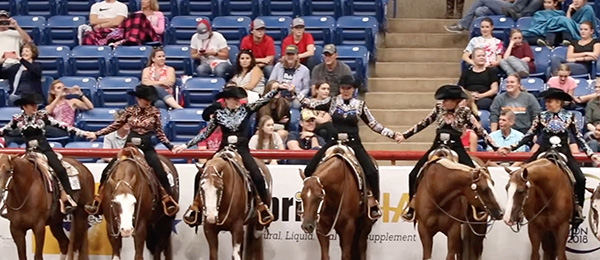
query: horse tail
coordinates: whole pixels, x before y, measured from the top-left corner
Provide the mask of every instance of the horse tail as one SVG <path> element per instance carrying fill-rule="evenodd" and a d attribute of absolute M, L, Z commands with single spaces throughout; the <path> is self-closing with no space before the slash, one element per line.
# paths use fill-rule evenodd
<path fill-rule="evenodd" d="M 545 232 L 542 237 L 542 247 L 544 251 L 544 258 L 547 259 L 556 259 L 557 255 L 556 245 L 556 241 L 555 237 L 552 232 Z"/>
<path fill-rule="evenodd" d="M 152 252 L 153 256 L 156 252 L 157 248 L 157 238 L 156 240 L 157 234 L 156 229 L 151 225 L 147 225 L 146 240 L 146 246 L 149 251 Z"/>

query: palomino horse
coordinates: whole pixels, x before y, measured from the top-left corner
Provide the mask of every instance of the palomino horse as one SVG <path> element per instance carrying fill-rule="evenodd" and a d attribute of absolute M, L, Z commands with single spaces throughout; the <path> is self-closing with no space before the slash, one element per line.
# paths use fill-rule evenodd
<path fill-rule="evenodd" d="M 357 259 L 366 260 L 367 239 L 374 223 L 367 215 L 368 206 L 364 194 L 367 190 L 360 191 L 355 171 L 343 157 L 349 148 L 342 145 L 332 146 L 332 156 L 327 156 L 319 165 L 312 176 L 307 178 L 301 170 L 300 175 L 304 182 L 301 194 L 302 204 L 301 214 L 302 218 L 302 229 L 307 233 L 311 233 L 316 230 L 317 236 L 321 249 L 321 260 L 329 260 L 329 245 L 330 241 L 328 236 L 331 230 L 335 230 L 339 234 L 343 260 Z"/>
<path fill-rule="evenodd" d="M 508 197 L 504 222 L 510 226 L 516 225 L 520 227 L 523 214 L 528 221 L 528 233 L 532 246 L 531 259 L 540 259 L 539 248 L 541 243 L 544 253 L 544 259 L 566 259 L 566 245 L 569 234 L 569 221 L 572 216 L 574 203 L 573 188 L 567 175 L 553 161 L 543 158 L 532 162 L 515 171 L 506 170 L 511 176 L 507 185 Z"/>
<path fill-rule="evenodd" d="M 592 193 L 592 195 L 590 205 L 590 209 L 588 219 L 590 228 L 595 237 L 599 240 L 600 240 L 600 190 L 600 184 L 594 189 L 587 188 L 588 191 Z"/>
<path fill-rule="evenodd" d="M 447 236 L 448 251 L 445 259 L 479 259 L 483 250 L 482 242 L 486 232 L 486 221 L 489 215 L 498 220 L 502 219 L 502 211 L 496 199 L 494 192 L 494 183 L 485 167 L 471 168 L 445 158 L 441 158 L 427 163 L 421 174 L 421 179 L 414 198 L 415 212 L 415 224 L 418 224 L 418 230 L 423 248 L 423 259 L 432 259 L 433 236 L 440 231 Z M 465 247 L 468 251 L 463 252 L 463 239 L 461 233 L 464 233 L 465 239 L 469 241 L 469 245 Z M 479 209 L 486 209 L 482 214 Z M 465 226 L 471 228 L 466 230 Z"/>
<path fill-rule="evenodd" d="M 253 209 L 254 198 L 249 191 L 248 185 L 252 183 L 250 179 L 244 179 L 239 171 L 241 167 L 241 157 L 232 149 L 227 147 L 222 151 L 218 153 L 204 165 L 204 169 L 201 176 L 200 185 L 201 190 L 197 196 L 201 196 L 205 221 L 203 227 L 210 249 L 210 260 L 218 260 L 218 234 L 222 231 L 229 231 L 232 236 L 232 259 L 253 259 L 260 260 L 264 259 L 262 246 L 264 227 L 259 224 L 257 215 Z M 254 159 L 264 175 L 269 195 L 272 185 L 272 176 L 262 160 Z M 270 194 L 268 200 L 263 202 L 269 205 L 271 198 Z M 244 233 L 244 225 L 246 225 L 246 233 Z M 198 167 L 201 172 L 203 169 Z"/>
<path fill-rule="evenodd" d="M 129 237 L 133 235 L 135 248 L 135 260 L 143 260 L 144 243 L 153 256 L 155 260 L 161 259 L 161 253 L 168 260 L 172 259 L 172 249 L 170 239 L 174 217 L 169 217 L 164 214 L 159 193 L 160 184 L 147 164 L 143 160 L 143 156 L 135 147 L 125 147 L 118 156 L 119 161 L 115 163 L 105 184 L 103 198 L 111 198 L 105 203 L 101 203 L 102 211 L 107 224 L 107 233 L 113 252 L 113 259 L 120 259 L 121 241 L 122 237 Z M 171 175 L 170 183 L 172 179 L 173 198 L 177 201 L 179 187 L 177 171 L 171 161 L 163 156 L 159 155 L 161 162 L 168 167 L 167 173 Z"/>
<path fill-rule="evenodd" d="M 65 215 L 60 212 L 60 208 L 53 193 L 48 190 L 46 180 L 36 165 L 25 158 L 14 155 L 0 154 L 0 201 L 4 202 L 1 208 L 6 207 L 8 212 L 7 217 L 10 222 L 10 230 L 14 241 L 17 247 L 19 259 L 23 260 L 27 259 L 26 252 L 26 232 L 31 228 L 35 237 L 35 252 L 34 259 L 42 259 L 42 252 L 44 244 L 46 225 L 50 227 L 51 232 L 58 241 L 62 259 L 88 259 L 87 236 L 88 215 L 82 207 L 93 200 L 94 180 L 90 171 L 82 163 L 70 158 L 63 158 L 62 161 L 71 164 L 78 172 L 80 189 L 74 191 L 73 198 L 78 206 L 72 213 L 72 219 L 69 239 L 63 231 L 63 220 Z M 58 187 L 54 184 L 53 191 Z"/>

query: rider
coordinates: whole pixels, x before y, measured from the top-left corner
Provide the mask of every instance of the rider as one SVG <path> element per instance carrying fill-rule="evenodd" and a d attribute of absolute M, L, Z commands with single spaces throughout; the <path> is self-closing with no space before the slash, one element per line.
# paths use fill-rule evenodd
<path fill-rule="evenodd" d="M 99 136 L 108 134 L 117 130 L 127 123 L 130 127 L 130 131 L 126 143 L 137 147 L 143 151 L 145 159 L 156 175 L 162 187 L 160 189 L 162 201 L 165 207 L 165 214 L 169 216 L 174 216 L 178 210 L 178 205 L 172 197 L 173 191 L 169 182 L 168 177 L 158 156 L 151 141 L 152 134 L 155 134 L 159 141 L 165 145 L 168 149 L 172 150 L 173 146 L 168 139 L 162 128 L 160 110 L 152 104 L 159 98 L 157 92 L 154 87 L 143 85 L 138 85 L 135 90 L 127 93 L 136 97 L 137 104 L 126 108 L 123 115 L 110 125 L 94 133 L 89 134 L 88 139 L 94 140 Z M 113 158 L 102 174 L 99 191 L 95 197 L 92 205 L 86 205 L 86 210 L 91 213 L 97 214 L 99 206 L 102 201 L 103 189 L 103 184 L 117 158 Z"/>
<path fill-rule="evenodd" d="M 472 129 L 476 132 L 478 136 L 482 137 L 493 147 L 495 146 L 485 130 L 481 127 L 472 111 L 469 107 L 459 105 L 463 99 L 469 99 L 467 94 L 459 85 L 444 85 L 437 90 L 435 94 L 435 99 L 440 100 L 427 117 L 402 134 L 400 142 L 405 140 L 416 134 L 434 122 L 438 124 L 436 131 L 436 137 L 432 146 L 417 163 L 409 175 L 409 194 L 410 198 L 409 205 L 409 210 L 402 217 L 407 221 L 412 221 L 414 214 L 414 209 L 410 202 L 412 200 L 417 188 L 417 177 L 421 169 L 428 160 L 431 152 L 439 148 L 442 143 L 439 136 L 443 133 L 449 134 L 450 140 L 447 146 L 458 154 L 458 161 L 462 164 L 472 167 L 476 167 L 473 162 L 462 145 L 460 138 L 467 127 Z"/>
<path fill-rule="evenodd" d="M 532 141 L 533 137 L 537 135 L 538 141 L 540 147 L 527 162 L 535 161 L 539 155 L 551 148 L 550 137 L 556 136 L 560 138 L 562 144 L 556 149 L 567 157 L 567 165 L 575 177 L 576 182 L 574 186 L 577 204 L 574 210 L 575 213 L 573 226 L 577 226 L 583 222 L 582 208 L 585 198 L 585 177 L 569 148 L 569 136 L 574 137 L 577 143 L 594 162 L 599 162 L 599 157 L 593 152 L 585 141 L 578 128 L 576 119 L 574 114 L 562 108 L 566 102 L 573 102 L 573 97 L 561 89 L 555 88 L 550 88 L 539 95 L 545 99 L 546 111 L 544 111 L 534 118 L 530 129 L 519 142 L 509 147 L 503 147 L 498 151 L 504 155 Z"/>
<path fill-rule="evenodd" d="M 358 80 L 354 81 L 351 76 L 342 76 L 339 87 L 340 95 L 319 100 L 310 99 L 305 97 L 300 94 L 296 97 L 303 107 L 327 112 L 331 115 L 333 124 L 338 133 L 347 133 L 349 139 L 347 145 L 351 147 L 354 151 L 356 158 L 364 171 L 367 181 L 372 192 L 369 196 L 369 214 L 371 218 L 376 219 L 381 216 L 381 212 L 378 203 L 380 193 L 378 169 L 364 148 L 360 140 L 358 123 L 360 119 L 374 131 L 391 139 L 400 140 L 401 134 L 383 126 L 373 116 L 364 101 L 354 98 L 353 96 L 357 88 L 362 83 Z M 305 168 L 305 176 L 310 176 L 313 174 L 328 148 L 336 144 L 338 138 L 337 134 L 330 134 L 330 139 L 327 144 L 322 147 L 311 160 Z"/>
<path fill-rule="evenodd" d="M 54 119 L 44 110 L 38 110 L 37 99 L 35 95 L 25 94 L 13 103 L 23 109 L 23 113 L 14 115 L 10 122 L 0 129 L 0 135 L 6 134 L 15 129 L 19 128 L 26 143 L 27 150 L 33 148 L 39 151 L 45 155 L 49 165 L 55 172 L 66 194 L 61 196 L 61 201 L 64 205 L 63 213 L 67 214 L 74 210 L 77 206 L 76 202 L 72 198 L 73 191 L 70 184 L 67 173 L 57 156 L 50 146 L 45 136 L 45 126 L 53 126 L 59 128 L 81 137 L 85 137 L 88 133 L 84 131 Z"/>
<path fill-rule="evenodd" d="M 238 142 L 236 145 L 237 151 L 242 158 L 244 166 L 249 172 L 258 194 L 257 209 L 261 223 L 269 224 L 273 219 L 273 216 L 265 202 L 268 197 L 265 181 L 260 169 L 254 159 L 251 155 L 248 146 L 248 139 L 246 135 L 250 126 L 249 121 L 252 114 L 265 105 L 279 92 L 281 86 L 275 88 L 263 97 L 252 103 L 242 105 L 241 100 L 247 98 L 246 90 L 240 87 L 228 87 L 223 89 L 216 97 L 216 99 L 224 98 L 226 105 L 220 108 L 214 109 L 214 115 L 210 120 L 206 128 L 207 130 L 200 133 L 185 144 L 175 147 L 173 151 L 177 153 L 182 151 L 204 140 L 210 136 L 217 126 L 221 127 L 223 134 L 223 138 L 219 150 L 220 152 L 225 147 L 229 136 L 237 136 Z M 198 206 L 196 201 L 192 206 L 191 215 L 186 216 L 188 223 L 192 223 L 198 211 Z"/>

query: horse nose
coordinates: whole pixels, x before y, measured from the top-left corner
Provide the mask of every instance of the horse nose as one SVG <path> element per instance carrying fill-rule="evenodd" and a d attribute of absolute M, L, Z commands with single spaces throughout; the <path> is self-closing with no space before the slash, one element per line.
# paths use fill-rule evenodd
<path fill-rule="evenodd" d="M 312 223 L 303 223 L 302 226 L 303 231 L 304 231 L 309 234 L 313 232 L 314 230 L 314 224 Z"/>
<path fill-rule="evenodd" d="M 133 227 L 129 228 L 121 228 L 121 236 L 124 237 L 130 237 L 132 234 L 134 229 L 133 228 Z"/>
<path fill-rule="evenodd" d="M 216 222 L 216 217 L 214 216 L 208 216 L 207 215 L 206 220 L 209 224 L 215 224 Z"/>

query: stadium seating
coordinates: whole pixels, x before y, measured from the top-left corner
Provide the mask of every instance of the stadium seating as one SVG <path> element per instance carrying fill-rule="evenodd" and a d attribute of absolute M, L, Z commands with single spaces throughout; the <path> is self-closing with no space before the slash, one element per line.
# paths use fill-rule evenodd
<path fill-rule="evenodd" d="M 585 124 L 585 119 L 583 115 L 580 111 L 570 110 L 575 116 L 575 121 L 576 119 L 577 126 L 580 132 L 583 132 Z"/>
<path fill-rule="evenodd" d="M 69 64 L 69 75 L 78 76 L 101 77 L 108 76 L 108 65 L 112 56 L 112 49 L 107 46 L 93 46 L 90 45 L 86 46 L 77 46 L 72 49 L 68 64 Z"/>
<path fill-rule="evenodd" d="M 562 47 L 556 47 L 552 52 L 551 57 L 558 56 L 564 57 L 566 59 L 567 52 L 568 48 L 564 47 L 560 46 Z M 574 74 L 571 74 L 571 77 L 576 78 L 581 78 L 586 79 L 590 77 L 590 74 L 582 74 L 578 75 Z M 550 75 L 555 72 L 548 71 L 549 75 Z M 595 78 L 595 74 L 594 77 L 592 78 Z M 596 65 L 595 63 L 594 66 Z"/>
<path fill-rule="evenodd" d="M 206 122 L 202 121 L 202 109 L 187 108 L 183 109 L 174 110 L 170 112 L 170 119 L 168 125 L 170 140 L 175 141 L 184 142 L 189 140 L 193 137 L 198 134 L 200 130 L 206 126 Z"/>
<path fill-rule="evenodd" d="M 533 21 L 533 18 L 531 17 L 522 17 L 518 19 L 516 23 L 516 28 L 521 29 L 519 30 L 524 30 L 530 28 Z"/>
<path fill-rule="evenodd" d="M 41 16 L 48 17 L 53 16 L 58 14 L 58 5 L 57 0 L 17 0 L 19 10 L 19 14 L 37 16 Z"/>
<path fill-rule="evenodd" d="M 79 86 L 82 92 L 92 103 L 96 104 L 97 86 L 97 82 L 95 78 L 89 77 L 67 76 L 63 76 L 57 80 L 59 80 L 67 87 Z"/>
<path fill-rule="evenodd" d="M 486 110 L 479 110 L 480 123 L 485 130 L 489 133 L 491 132 L 490 118 L 490 112 Z"/>
<path fill-rule="evenodd" d="M 328 0 L 304 0 L 302 4 L 304 15 L 316 15 L 325 16 L 332 15 L 337 18 L 343 16 L 342 5 L 342 1 Z"/>
<path fill-rule="evenodd" d="M 60 14 L 65 15 L 76 15 L 88 17 L 89 15 L 90 9 L 93 4 L 96 3 L 96 0 L 58 0 L 58 7 Z"/>
<path fill-rule="evenodd" d="M 366 46 L 371 54 L 371 57 L 376 58 L 376 53 L 375 43 L 376 41 L 376 35 L 378 31 L 378 21 L 372 17 L 364 16 L 345 16 L 338 18 L 336 27 L 337 43 L 339 45 L 359 45 Z"/>
<path fill-rule="evenodd" d="M 190 49 L 189 45 L 168 45 L 164 47 L 166 59 L 166 64 L 174 68 L 177 76 L 188 75 L 192 75 L 194 70 L 192 61 L 190 57 Z"/>
<path fill-rule="evenodd" d="M 47 140 L 49 141 L 48 144 L 49 144 L 51 148 L 63 148 L 63 145 L 59 142 L 55 142 Z M 26 144 L 24 143 L 20 145 L 20 148 L 26 148 Z"/>
<path fill-rule="evenodd" d="M 183 93 L 185 107 L 190 108 L 203 108 L 208 106 L 213 103 L 215 95 L 219 92 L 226 83 L 224 79 L 220 78 L 191 78 L 186 81 L 182 88 L 182 95 Z"/>
<path fill-rule="evenodd" d="M 220 16 L 245 16 L 253 18 L 259 16 L 260 9 L 260 5 L 259 0 L 220 0 Z"/>
<path fill-rule="evenodd" d="M 181 0 L 180 5 L 179 3 L 180 9 L 180 15 L 202 16 L 207 17 L 211 19 L 219 15 L 219 0 L 209 0 L 211 1 L 203 0 Z"/>
<path fill-rule="evenodd" d="M 42 88 L 42 92 L 44 96 L 44 105 L 47 100 L 48 100 L 48 96 L 49 90 L 51 84 L 54 79 L 52 77 L 46 76 L 42 76 L 41 82 Z"/>
<path fill-rule="evenodd" d="M 514 26 L 514 20 L 505 16 L 501 15 L 486 16 L 491 19 L 492 19 L 493 23 L 493 33 L 492 31 L 493 36 L 503 41 L 504 42 L 508 42 L 509 38 L 510 31 Z M 481 35 L 480 27 L 481 21 L 484 17 L 479 17 L 474 20 L 473 24 L 473 28 L 471 30 L 471 37 L 475 37 Z"/>
<path fill-rule="evenodd" d="M 103 147 L 103 143 L 101 142 L 92 142 L 82 141 L 78 141 L 76 142 L 71 142 L 66 144 L 64 148 L 75 149 L 98 149 Z M 101 158 L 74 158 L 80 162 L 85 163 L 94 163 L 100 159 Z"/>
<path fill-rule="evenodd" d="M 301 0 L 262 0 L 262 15 L 280 16 L 297 17 L 302 15 L 301 8 Z"/>
<path fill-rule="evenodd" d="M 159 10 L 163 13 L 165 17 L 170 18 L 179 15 L 179 11 L 178 0 L 158 0 Z M 141 0 L 130 0 L 128 8 L 130 13 L 136 11 L 141 10 Z"/>
<path fill-rule="evenodd" d="M 189 46 L 191 41 L 191 37 L 196 33 L 196 29 L 198 22 L 202 19 L 209 19 L 205 16 L 197 17 L 199 16 L 178 16 L 171 19 L 169 27 L 167 33 L 167 38 L 166 42 L 169 44 L 187 45 Z"/>
<path fill-rule="evenodd" d="M 84 111 L 80 112 L 76 121 L 76 126 L 81 129 L 87 131 L 97 131 L 109 125 L 114 122 L 114 118 L 113 114 L 119 109 L 113 108 L 105 108 L 99 107 L 92 110 Z"/>
<path fill-rule="evenodd" d="M 575 79 L 576 83 L 577 81 L 577 86 L 574 91 L 574 96 L 582 96 L 591 94 L 595 92 L 595 91 L 587 80 L 583 79 Z"/>
<path fill-rule="evenodd" d="M 130 105 L 134 103 L 134 98 L 126 93 L 129 91 L 134 89 L 139 83 L 138 77 L 106 77 L 99 80 L 98 88 L 97 93 L 97 105 L 100 107 L 116 107 L 121 108 L 125 106 Z"/>
<path fill-rule="evenodd" d="M 334 17 L 328 16 L 305 16 L 301 18 L 303 18 L 305 22 L 305 31 L 312 34 L 316 45 L 323 45 L 327 44 L 334 43 L 334 35 L 336 27 L 336 22 Z"/>
<path fill-rule="evenodd" d="M 343 5 L 344 15 L 349 15 L 370 16 L 374 17 L 378 20 L 380 28 L 384 28 L 385 24 L 385 7 L 384 0 L 343 0 Z"/>
<path fill-rule="evenodd" d="M 369 52 L 367 50 L 364 46 L 336 46 L 338 54 L 338 61 L 342 61 L 350 67 L 356 76 L 364 80 L 368 74 L 367 68 L 368 69 Z"/>
<path fill-rule="evenodd" d="M 5 125 L 12 119 L 13 115 L 15 115 L 21 113 L 21 108 L 17 107 L 0 107 L 0 125 L 4 126 Z"/>
<path fill-rule="evenodd" d="M 227 40 L 228 45 L 234 45 L 239 46 L 241 39 L 245 36 L 249 34 L 250 30 L 250 26 L 252 19 L 247 16 L 222 16 L 220 17 L 216 17 L 212 22 L 212 26 L 213 30 L 220 32 Z"/>
<path fill-rule="evenodd" d="M 52 45 L 66 45 L 72 47 L 79 45 L 77 34 L 78 26 L 88 23 L 87 22 L 86 18 L 82 16 L 74 16 L 60 15 L 58 16 L 52 16 L 47 20 L 47 24 L 45 29 L 46 43 Z"/>
<path fill-rule="evenodd" d="M 13 17 L 19 14 L 18 9 L 18 5 L 16 0 L 9 0 L 7 1 L 0 1 L 0 10 L 6 10 L 10 12 L 13 16 Z"/>
<path fill-rule="evenodd" d="M 538 96 L 544 89 L 545 84 L 543 80 L 539 78 L 531 77 L 527 78 L 521 79 L 521 84 L 527 91 L 531 93 L 535 96 Z"/>
<path fill-rule="evenodd" d="M 50 76 L 56 78 L 60 77 L 66 74 L 66 65 L 68 61 L 70 53 L 70 50 L 68 46 L 49 46 L 38 46 L 38 50 L 39 54 L 36 60 L 38 62 L 41 64 L 44 76 Z"/>
<path fill-rule="evenodd" d="M 274 61 L 276 62 L 280 60 L 282 52 L 281 47 L 279 45 L 275 45 L 275 54 Z"/>
<path fill-rule="evenodd" d="M 42 45 L 44 39 L 43 34 L 46 23 L 46 19 L 42 16 L 13 16 L 12 18 L 18 23 L 21 28 L 27 32 L 32 39 L 36 45 Z"/>
<path fill-rule="evenodd" d="M 149 46 L 120 46 L 115 49 L 113 54 L 111 67 L 113 68 L 112 75 L 119 76 L 141 77 L 141 71 L 145 68 L 153 48 Z"/>
<path fill-rule="evenodd" d="M 257 18 L 261 19 L 265 22 L 266 28 L 266 34 L 272 37 L 274 40 L 275 45 L 280 45 L 284 38 L 290 34 L 291 30 L 290 31 L 291 26 L 292 18 L 285 16 L 261 16 Z"/>
<path fill-rule="evenodd" d="M 551 51 L 548 47 L 532 46 L 531 45 L 531 49 L 534 55 L 534 60 L 536 67 L 536 72 L 529 75 L 532 77 L 540 77 L 538 78 L 546 79 L 546 75 L 550 65 L 550 59 Z"/>
<path fill-rule="evenodd" d="M 230 62 L 232 65 L 234 69 L 237 63 L 237 55 L 238 55 L 240 51 L 238 47 L 234 45 L 230 45 L 229 47 L 228 45 L 229 51 L 229 58 Z"/>

